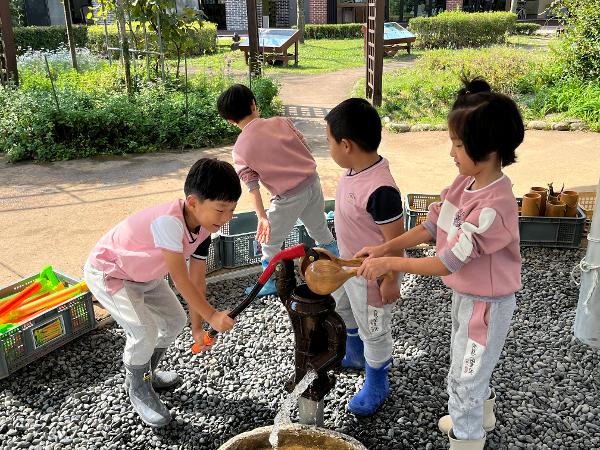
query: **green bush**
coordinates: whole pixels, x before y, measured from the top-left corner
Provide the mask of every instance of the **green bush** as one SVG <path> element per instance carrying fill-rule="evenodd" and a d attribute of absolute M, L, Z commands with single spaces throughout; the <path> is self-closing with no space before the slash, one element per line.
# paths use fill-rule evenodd
<path fill-rule="evenodd" d="M 532 35 L 541 28 L 541 25 L 535 23 L 521 22 L 517 22 L 510 31 L 511 31 L 511 34 L 520 35 Z"/>
<path fill-rule="evenodd" d="M 217 37 L 216 24 L 210 22 L 204 21 L 201 26 L 195 32 L 194 40 L 198 43 L 189 54 L 189 56 L 196 56 L 215 53 L 217 50 Z M 106 54 L 106 39 L 103 25 L 93 25 L 88 27 L 88 48 L 96 53 Z M 143 27 L 138 23 L 135 22 L 131 24 L 134 31 L 135 40 L 131 38 L 131 33 L 128 34 L 130 47 L 143 50 L 144 44 Z M 107 25 L 109 44 L 112 47 L 119 47 L 119 39 L 118 30 L 116 25 Z M 147 34 L 150 51 L 159 51 L 158 35 L 148 29 Z M 171 57 L 176 56 L 176 52 L 167 43 L 163 42 L 163 48 L 167 57 Z"/>
<path fill-rule="evenodd" d="M 186 96 L 182 85 L 173 80 L 148 84 L 138 80 L 136 96 L 131 101 L 125 92 L 122 70 L 117 64 L 82 73 L 71 70 L 56 74 L 55 79 L 59 108 L 56 107 L 49 80 L 39 72 L 21 72 L 23 82 L 19 90 L 13 87 L 0 87 L 0 104 L 7 105 L 0 110 L 0 149 L 6 153 L 8 161 L 33 160 L 46 161 L 87 157 L 99 154 L 137 153 L 176 148 L 198 148 L 232 141 L 239 130 L 221 119 L 216 109 L 216 98 L 233 80 L 224 77 L 196 76 L 188 87 L 188 109 L 186 114 Z M 253 85 L 261 113 L 266 117 L 277 112 L 272 105 L 277 92 L 277 87 L 271 80 L 263 78 Z"/>
<path fill-rule="evenodd" d="M 66 29 L 65 25 L 55 25 L 51 26 L 38 26 L 16 27 L 14 29 L 15 42 L 18 48 L 18 53 L 21 54 L 25 52 L 29 49 L 36 50 L 54 50 L 67 45 L 68 41 Z M 73 30 L 75 41 L 77 47 L 85 47 L 87 44 L 87 30 L 85 25 L 74 25 Z"/>
<path fill-rule="evenodd" d="M 351 23 L 353 24 L 309 24 L 305 25 L 305 33 L 304 35 L 306 39 L 348 39 L 361 37 L 363 36 L 362 29 L 362 24 Z"/>
<path fill-rule="evenodd" d="M 560 54 L 565 70 L 571 75 L 585 79 L 600 79 L 600 0 L 559 0 L 557 7 L 564 7 L 563 18 L 566 22 L 565 31 Z"/>
<path fill-rule="evenodd" d="M 410 18 L 409 27 L 417 36 L 416 45 L 422 48 L 454 48 L 487 46 L 505 42 L 508 31 L 514 28 L 516 20 L 516 15 L 509 12 L 468 13 L 459 11 L 444 12 L 432 17 L 422 17 Z"/>
<path fill-rule="evenodd" d="M 493 89 L 512 96 L 525 107 L 535 89 L 547 79 L 544 74 L 532 75 L 539 72 L 544 62 L 544 55 L 523 49 L 518 49 L 501 46 L 494 46 L 489 48 L 479 49 L 447 50 L 432 50 L 416 61 L 413 67 L 384 75 L 383 86 L 383 103 L 381 109 L 382 115 L 387 115 L 395 121 L 409 123 L 419 122 L 435 124 L 444 123 L 450 107 L 460 86 L 460 78 L 463 73 L 470 78 L 481 76 L 489 82 Z"/>

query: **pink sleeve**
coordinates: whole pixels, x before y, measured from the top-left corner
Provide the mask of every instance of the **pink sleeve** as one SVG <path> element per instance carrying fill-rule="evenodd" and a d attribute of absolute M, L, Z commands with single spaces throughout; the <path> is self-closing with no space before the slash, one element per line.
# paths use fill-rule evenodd
<path fill-rule="evenodd" d="M 492 254 L 506 247 L 514 238 L 513 234 L 507 229 L 501 216 L 495 209 L 488 207 L 475 209 L 463 220 L 461 225 L 449 241 L 444 251 L 438 255 L 449 271 L 453 273 L 459 270 L 464 265 L 482 255 Z M 452 235 L 453 229 L 448 235 Z"/>
<path fill-rule="evenodd" d="M 431 236 L 435 239 L 437 234 L 437 223 L 442 204 L 448 192 L 449 188 L 445 188 L 440 195 L 440 202 L 437 202 L 430 204 L 426 220 L 422 224 L 425 229 L 429 232 Z"/>
<path fill-rule="evenodd" d="M 235 169 L 241 181 L 245 183 L 249 190 L 250 191 L 254 190 L 259 188 L 258 182 L 260 178 L 258 173 L 248 166 L 245 160 L 240 154 L 239 149 L 234 148 L 232 155 L 233 161 Z"/>
<path fill-rule="evenodd" d="M 301 132 L 294 126 L 293 122 L 289 118 L 285 118 L 286 121 L 288 125 L 296 135 L 301 141 L 306 148 L 310 150 L 305 138 Z"/>

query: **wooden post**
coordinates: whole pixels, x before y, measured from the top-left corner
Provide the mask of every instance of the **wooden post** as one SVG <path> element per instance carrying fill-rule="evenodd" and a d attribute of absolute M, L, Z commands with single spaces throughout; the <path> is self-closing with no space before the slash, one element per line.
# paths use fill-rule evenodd
<path fill-rule="evenodd" d="M 261 68 L 258 59 L 259 40 L 258 31 L 257 8 L 256 0 L 246 0 L 247 9 L 248 25 L 249 49 L 249 62 L 248 60 L 250 80 L 261 75 Z"/>
<path fill-rule="evenodd" d="M 123 0 L 116 0 L 116 15 L 118 26 L 120 39 L 122 60 L 123 60 L 125 74 L 126 88 L 129 97 L 133 97 L 133 92 L 131 74 L 129 46 L 125 26 L 125 22 Z"/>
<path fill-rule="evenodd" d="M 0 69 L 6 69 L 6 80 L 0 79 L 1 83 L 11 80 L 13 83 L 18 84 L 18 75 L 16 55 L 16 49 L 12 27 L 11 17 L 9 3 L 10 2 L 2 0 L 0 3 L 0 35 L 2 51 L 0 54 Z M 4 63 L 4 67 L 2 67 L 2 62 Z M 0 78 L 2 74 L 0 72 Z"/>
<path fill-rule="evenodd" d="M 71 0 L 64 0 L 64 7 L 65 21 L 69 47 L 71 55 L 72 63 L 73 68 L 78 71 L 77 59 L 76 54 L 76 44 L 74 39 L 72 23 L 71 4 Z"/>
<path fill-rule="evenodd" d="M 369 0 L 367 8 L 366 52 L 366 97 L 369 98 L 374 106 L 380 106 L 382 101 L 383 47 L 384 17 L 384 10 L 385 0 Z"/>

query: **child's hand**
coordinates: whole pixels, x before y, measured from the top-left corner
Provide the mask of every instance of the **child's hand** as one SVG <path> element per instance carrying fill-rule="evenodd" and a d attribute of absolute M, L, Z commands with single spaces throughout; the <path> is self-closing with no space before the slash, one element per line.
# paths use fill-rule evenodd
<path fill-rule="evenodd" d="M 375 280 L 384 274 L 391 271 L 391 263 L 393 258 L 389 257 L 369 257 L 363 261 L 362 265 L 358 268 L 357 272 L 357 276 L 361 276 L 369 280 Z"/>
<path fill-rule="evenodd" d="M 212 315 L 207 321 L 212 328 L 218 332 L 222 332 L 230 330 L 234 325 L 234 319 L 228 316 L 229 310 L 225 310 L 223 311 L 215 311 Z"/>
<path fill-rule="evenodd" d="M 216 341 L 216 337 L 214 338 L 209 337 L 207 332 L 201 328 L 197 329 L 192 329 L 192 334 L 194 341 L 194 343 L 191 348 L 192 353 L 196 353 L 203 352 L 209 350 Z"/>
<path fill-rule="evenodd" d="M 269 242 L 270 236 L 270 223 L 267 217 L 260 218 L 259 216 L 258 220 L 256 237 L 255 238 L 259 243 L 264 244 Z"/>
<path fill-rule="evenodd" d="M 392 279 L 388 278 L 384 278 L 381 283 L 380 288 L 380 293 L 382 297 L 382 303 L 385 305 L 392 304 L 397 301 L 400 297 L 400 290 L 398 286 L 397 280 L 394 276 Z"/>
<path fill-rule="evenodd" d="M 368 246 L 364 247 L 354 255 L 354 258 L 365 257 L 381 257 L 385 255 L 384 249 L 382 245 L 378 245 L 380 246 Z"/>

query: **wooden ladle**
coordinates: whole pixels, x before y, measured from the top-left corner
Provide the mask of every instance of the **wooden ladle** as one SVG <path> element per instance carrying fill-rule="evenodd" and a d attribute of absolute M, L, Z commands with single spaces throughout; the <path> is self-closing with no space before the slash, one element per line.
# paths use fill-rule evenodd
<path fill-rule="evenodd" d="M 326 295 L 330 294 L 340 287 L 349 279 L 357 275 L 357 269 L 353 269 L 347 270 L 330 260 L 320 259 L 309 264 L 305 271 L 304 276 L 309 289 L 313 292 L 320 295 Z M 390 272 L 381 276 L 387 278 L 391 276 Z"/>
<path fill-rule="evenodd" d="M 300 270 L 303 276 L 304 276 L 307 267 L 311 264 L 317 260 L 328 260 L 333 262 L 341 267 L 360 267 L 365 258 L 358 258 L 346 260 L 338 257 L 329 251 L 325 249 L 318 247 L 314 247 L 310 249 L 314 252 L 312 255 L 307 255 L 303 257 L 300 263 Z"/>

